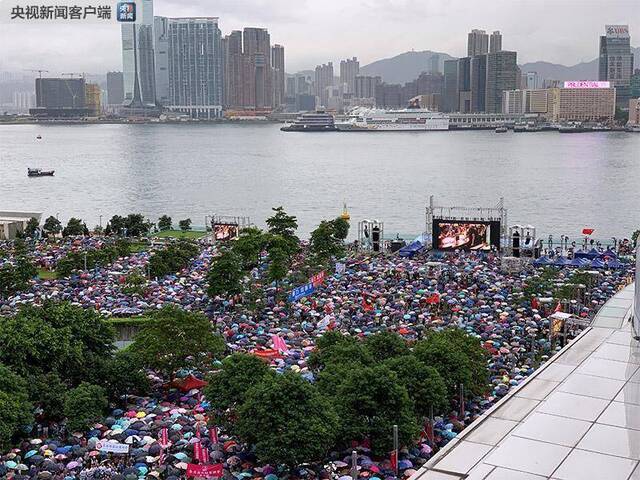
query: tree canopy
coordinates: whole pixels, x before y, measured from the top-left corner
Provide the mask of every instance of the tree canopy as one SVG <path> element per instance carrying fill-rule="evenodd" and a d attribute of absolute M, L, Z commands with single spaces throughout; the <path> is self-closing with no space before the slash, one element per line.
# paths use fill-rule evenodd
<path fill-rule="evenodd" d="M 67 428 L 71 431 L 82 431 L 88 428 L 99 420 L 105 412 L 108 405 L 108 402 L 105 391 L 102 387 L 83 382 L 77 387 L 71 390 L 67 395 L 64 405 L 64 412 L 67 419 Z"/>
<path fill-rule="evenodd" d="M 164 215 L 159 218 L 157 223 L 158 229 L 158 230 L 162 231 L 171 230 L 172 226 L 172 218 L 166 215 Z"/>
<path fill-rule="evenodd" d="M 179 223 L 179 227 L 181 231 L 187 231 L 191 230 L 191 226 L 192 222 L 190 218 L 186 218 L 188 219 L 180 220 Z"/>
<path fill-rule="evenodd" d="M 50 235 L 55 235 L 59 234 L 62 230 L 62 224 L 57 218 L 53 216 L 49 216 L 45 221 L 43 225 L 43 231 Z"/>
<path fill-rule="evenodd" d="M 151 257 L 149 263 L 149 269 L 152 277 L 163 277 L 167 275 L 174 274 L 188 266 L 190 262 L 199 252 L 198 245 L 191 241 L 182 239 L 177 242 L 171 243 L 164 248 L 155 252 Z"/>
<path fill-rule="evenodd" d="M 139 333 L 135 336 L 133 344 L 129 347 L 132 353 L 138 357 L 143 365 L 171 377 L 180 368 L 204 370 L 208 369 L 213 360 L 220 357 L 225 349 L 225 343 L 223 338 L 215 332 L 211 323 L 203 314 L 188 312 L 174 306 L 167 306 L 153 314 L 150 320 L 146 322 Z"/>
<path fill-rule="evenodd" d="M 62 231 L 63 236 L 67 237 L 70 236 L 77 236 L 84 235 L 88 234 L 88 229 L 81 219 L 73 217 L 69 219 L 66 227 Z"/>
<path fill-rule="evenodd" d="M 32 411 L 32 406 L 28 398 L 27 382 L 6 366 L 0 363 L 0 448 L 6 448 L 10 445 L 13 438 L 22 426 L 30 424 L 33 420 Z"/>
<path fill-rule="evenodd" d="M 242 292 L 242 280 L 244 275 L 242 267 L 242 261 L 238 255 L 231 250 L 224 250 L 221 254 L 212 260 L 207 277 L 208 285 L 208 295 L 212 298 L 221 295 L 234 295 Z"/>

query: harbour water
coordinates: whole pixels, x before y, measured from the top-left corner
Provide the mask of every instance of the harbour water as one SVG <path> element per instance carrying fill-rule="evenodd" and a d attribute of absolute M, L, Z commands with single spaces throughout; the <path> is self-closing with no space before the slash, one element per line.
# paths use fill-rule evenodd
<path fill-rule="evenodd" d="M 502 196 L 509 211 L 509 223 L 533 224 L 540 233 L 577 236 L 584 226 L 596 228 L 595 237 L 627 236 L 640 225 L 640 135 L 621 132 L 604 132 L 565 135 L 554 132 L 496 134 L 490 131 L 403 133 L 282 133 L 277 124 L 143 125 L 10 125 L 0 126 L 0 210 L 33 210 L 59 216 L 65 222 L 71 215 L 85 219 L 90 227 L 115 215 L 139 211 L 153 220 L 166 213 L 176 221 L 189 216 L 195 225 L 203 225 L 207 214 L 248 215 L 260 226 L 272 207 L 282 205 L 299 219 L 301 236 L 305 238 L 321 219 L 337 217 L 345 201 L 355 222 L 364 218 L 384 220 L 386 233 L 417 234 L 425 229 L 425 205 L 431 194 L 439 205 L 494 206 Z M 27 178 L 27 167 L 56 170 L 55 177 Z"/>

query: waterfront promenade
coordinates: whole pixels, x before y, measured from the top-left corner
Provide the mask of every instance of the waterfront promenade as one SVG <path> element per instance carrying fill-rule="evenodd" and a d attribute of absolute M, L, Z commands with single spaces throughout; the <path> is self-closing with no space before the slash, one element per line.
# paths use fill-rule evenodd
<path fill-rule="evenodd" d="M 573 480 L 605 479 L 610 480 L 636 480 L 640 478 L 640 346 L 632 339 L 630 320 L 634 295 L 633 285 L 629 285 L 609 300 L 597 314 L 592 324 L 575 340 L 549 360 L 546 364 L 479 418 L 412 476 L 410 480 L 540 480 L 544 479 Z"/>

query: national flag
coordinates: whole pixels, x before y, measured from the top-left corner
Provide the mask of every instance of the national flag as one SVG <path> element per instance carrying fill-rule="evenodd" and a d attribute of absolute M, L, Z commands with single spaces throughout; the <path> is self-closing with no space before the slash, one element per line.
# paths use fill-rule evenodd
<path fill-rule="evenodd" d="M 439 293 L 436 292 L 427 297 L 426 302 L 429 304 L 438 304 L 440 301 L 440 297 Z"/>
<path fill-rule="evenodd" d="M 166 447 L 169 443 L 168 432 L 168 430 L 165 426 L 161 431 L 160 442 L 162 446 Z"/>
<path fill-rule="evenodd" d="M 289 351 L 289 349 L 284 340 L 284 339 L 279 336 L 279 335 L 274 334 L 270 337 L 272 338 L 273 346 L 274 349 L 280 351 L 281 353 L 285 353 Z"/>
<path fill-rule="evenodd" d="M 397 452 L 398 451 L 394 450 L 390 453 L 390 458 L 391 468 L 395 471 L 397 471 L 398 467 L 398 461 Z"/>
<path fill-rule="evenodd" d="M 554 310 L 554 313 L 562 312 L 563 311 L 561 302 L 559 300 L 558 303 Z"/>
<path fill-rule="evenodd" d="M 582 233 L 584 235 L 591 235 L 594 231 L 594 229 L 592 228 L 583 228 Z"/>
<path fill-rule="evenodd" d="M 209 428 L 209 434 L 211 442 L 215 445 L 217 445 L 219 442 L 218 438 L 217 427 L 213 426 Z"/>
<path fill-rule="evenodd" d="M 533 297 L 531 301 L 531 308 L 536 310 L 539 309 L 539 302 L 537 298 L 535 297 Z"/>

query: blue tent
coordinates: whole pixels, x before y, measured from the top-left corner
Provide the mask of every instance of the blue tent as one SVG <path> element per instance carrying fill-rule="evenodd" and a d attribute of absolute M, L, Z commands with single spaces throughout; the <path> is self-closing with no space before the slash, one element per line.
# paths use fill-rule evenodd
<path fill-rule="evenodd" d="M 603 268 L 605 267 L 605 263 L 602 260 L 598 259 L 593 259 L 590 265 L 591 268 Z"/>
<path fill-rule="evenodd" d="M 417 253 L 421 251 L 425 246 L 419 241 L 415 241 L 410 244 L 403 247 L 398 251 L 399 256 L 404 257 L 411 258 Z"/>
<path fill-rule="evenodd" d="M 553 263 L 549 258 L 545 256 L 542 256 L 533 261 L 534 266 L 539 266 L 552 265 Z"/>
<path fill-rule="evenodd" d="M 574 257 L 577 258 L 583 258 L 592 259 L 597 258 L 600 256 L 600 252 L 599 252 L 595 249 L 591 249 L 590 251 L 586 251 L 582 250 L 575 252 Z"/>
<path fill-rule="evenodd" d="M 620 261 L 615 258 L 607 262 L 606 263 L 606 267 L 609 268 L 613 268 L 615 269 L 624 267 L 623 266 L 623 265 Z"/>
<path fill-rule="evenodd" d="M 609 248 L 605 251 L 605 252 L 601 254 L 601 258 L 603 258 L 607 257 L 617 259 L 618 257 L 618 255 L 613 251 Z"/>
<path fill-rule="evenodd" d="M 566 258 L 567 257 L 559 256 L 555 261 L 553 264 L 553 265 L 558 266 L 569 266 L 571 265 L 571 261 Z"/>
<path fill-rule="evenodd" d="M 588 260 L 580 258 L 573 258 L 569 263 L 570 266 L 579 267 L 583 266 L 586 263 L 584 263 L 585 261 L 588 265 L 590 263 Z"/>

